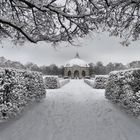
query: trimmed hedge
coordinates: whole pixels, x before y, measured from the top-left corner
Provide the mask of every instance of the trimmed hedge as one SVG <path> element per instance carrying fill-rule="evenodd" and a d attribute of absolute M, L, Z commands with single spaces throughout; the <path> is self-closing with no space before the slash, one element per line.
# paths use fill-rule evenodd
<path fill-rule="evenodd" d="M 71 81 L 68 79 L 62 79 L 60 80 L 59 81 L 59 86 L 61 87 L 65 85 Z"/>
<path fill-rule="evenodd" d="M 89 86 L 94 87 L 94 80 L 84 79 L 84 82 L 89 85 Z"/>
<path fill-rule="evenodd" d="M 96 89 L 105 89 L 106 84 L 108 76 L 109 75 L 99 75 L 95 77 L 96 78 L 92 80 L 90 79 L 84 79 L 84 82 L 88 84 L 90 86 Z"/>
<path fill-rule="evenodd" d="M 67 76 L 65 76 L 64 79 L 69 79 L 69 77 Z"/>
<path fill-rule="evenodd" d="M 106 98 L 110 100 L 115 103 L 119 104 L 121 106 L 126 109 L 126 111 L 136 116 L 140 115 L 140 69 L 132 69 L 128 70 L 115 72 L 111 72 L 109 75 L 109 76 L 106 87 L 105 94 Z"/>
<path fill-rule="evenodd" d="M 56 89 L 60 87 L 58 77 L 56 76 L 46 76 L 44 79 L 45 88 L 48 89 Z"/>
<path fill-rule="evenodd" d="M 4 69 L 0 68 L 0 119 L 2 120 L 6 120 L 16 116 L 17 115 L 23 110 L 26 105 L 34 101 L 38 101 L 45 97 L 46 93 L 44 85 L 42 76 L 41 74 L 36 72 L 24 71 L 12 69 Z"/>
<path fill-rule="evenodd" d="M 90 76 L 85 76 L 85 79 L 90 79 Z"/>
<path fill-rule="evenodd" d="M 108 76 L 109 75 L 99 75 L 95 76 L 95 78 L 93 88 L 98 89 L 105 89 L 106 84 Z"/>
<path fill-rule="evenodd" d="M 58 80 L 60 79 L 56 76 L 47 76 L 44 78 L 44 82 L 46 89 L 56 89 L 61 87 L 68 83 L 70 80 L 68 79 L 64 79 Z"/>

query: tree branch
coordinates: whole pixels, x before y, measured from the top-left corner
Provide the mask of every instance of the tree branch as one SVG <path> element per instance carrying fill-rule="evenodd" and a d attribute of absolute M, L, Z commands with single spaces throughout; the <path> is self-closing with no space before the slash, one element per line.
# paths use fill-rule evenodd
<path fill-rule="evenodd" d="M 36 41 L 27 34 L 27 32 L 24 32 L 21 27 L 22 26 L 18 26 L 19 23 L 17 23 L 17 24 L 10 21 L 1 17 L 0 18 L 0 23 L 9 25 L 10 26 L 14 28 L 26 37 L 30 42 L 37 43 Z"/>

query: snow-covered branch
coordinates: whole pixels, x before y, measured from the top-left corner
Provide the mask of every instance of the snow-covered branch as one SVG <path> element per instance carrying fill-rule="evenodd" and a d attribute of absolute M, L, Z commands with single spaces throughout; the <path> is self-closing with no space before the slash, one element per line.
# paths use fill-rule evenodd
<path fill-rule="evenodd" d="M 140 0 L 112 0 L 114 1 L 106 0 L 89 0 L 85 1 L 81 0 L 64 0 L 63 2 L 60 0 L 47 0 L 49 1 L 43 0 L 2 0 L 0 3 L 0 31 L 1 33 L 0 37 L 7 37 L 12 36 L 14 39 L 23 41 L 28 40 L 34 43 L 41 41 L 53 42 L 55 43 L 61 41 L 67 41 L 71 42 L 75 37 L 83 37 L 91 31 L 100 29 L 101 30 L 109 31 L 111 35 L 122 37 L 127 41 L 130 39 L 135 40 L 139 40 L 140 28 L 140 14 L 139 10 L 140 6 Z M 5 33 L 5 35 L 2 34 Z"/>

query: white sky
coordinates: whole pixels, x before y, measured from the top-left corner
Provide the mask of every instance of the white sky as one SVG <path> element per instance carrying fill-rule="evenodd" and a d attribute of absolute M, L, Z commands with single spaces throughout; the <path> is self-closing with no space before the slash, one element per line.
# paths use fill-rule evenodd
<path fill-rule="evenodd" d="M 13 45 L 10 41 L 6 40 L 1 44 L 0 45 L 0 56 L 4 56 L 7 60 L 8 59 L 21 62 L 24 64 L 27 62 L 31 62 L 35 63 L 39 65 L 48 65 L 54 63 L 57 65 L 62 65 L 67 61 L 73 58 L 78 50 L 79 53 L 81 58 L 85 60 L 90 63 L 91 62 L 95 63 L 98 61 L 102 61 L 105 65 L 109 62 L 120 62 L 125 64 L 132 61 L 136 60 L 140 60 L 140 41 L 134 42 L 128 47 L 124 47 L 120 45 L 120 41 L 119 39 L 114 37 L 110 37 L 105 33 L 103 34 L 99 34 L 87 36 L 86 38 L 81 39 L 76 43 L 80 46 L 79 47 L 73 46 L 66 47 L 66 44 L 61 44 L 55 48 L 50 45 L 52 44 L 46 44 L 48 43 L 41 42 L 37 44 L 27 43 L 23 46 L 21 46 L 17 45 L 17 46 Z"/>

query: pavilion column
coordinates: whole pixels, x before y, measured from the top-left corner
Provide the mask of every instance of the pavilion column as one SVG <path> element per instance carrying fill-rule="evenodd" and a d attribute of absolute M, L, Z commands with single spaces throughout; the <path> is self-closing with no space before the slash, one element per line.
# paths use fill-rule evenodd
<path fill-rule="evenodd" d="M 82 70 L 79 70 L 79 77 L 81 80 L 82 76 Z"/>
<path fill-rule="evenodd" d="M 71 70 L 72 74 L 72 79 L 74 79 L 74 70 L 73 69 Z"/>

